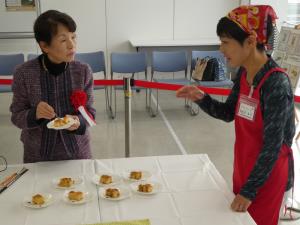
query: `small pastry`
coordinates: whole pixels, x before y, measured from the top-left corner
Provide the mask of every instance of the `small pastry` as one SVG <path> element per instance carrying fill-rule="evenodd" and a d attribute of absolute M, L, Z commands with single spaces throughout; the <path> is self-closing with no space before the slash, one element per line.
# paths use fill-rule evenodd
<path fill-rule="evenodd" d="M 111 198 L 118 198 L 120 195 L 120 191 L 118 189 L 114 188 L 108 188 L 107 190 L 106 188 L 105 196 Z"/>
<path fill-rule="evenodd" d="M 63 187 L 70 187 L 74 184 L 74 180 L 71 179 L 73 178 L 61 178 L 59 184 L 58 182 L 58 186 Z"/>
<path fill-rule="evenodd" d="M 130 178 L 132 179 L 139 180 L 142 178 L 142 172 L 140 171 L 132 171 L 130 174 Z"/>
<path fill-rule="evenodd" d="M 74 191 L 70 191 L 68 195 L 69 200 L 74 201 L 80 201 L 82 200 L 84 196 L 83 192 L 77 191 L 79 192 Z"/>
<path fill-rule="evenodd" d="M 144 192 L 149 193 L 153 191 L 153 186 L 150 184 L 139 184 L 138 189 L 139 192 Z"/>
<path fill-rule="evenodd" d="M 104 184 L 108 184 L 112 183 L 112 177 L 108 175 L 102 175 L 100 179 L 100 183 Z"/>
<path fill-rule="evenodd" d="M 58 127 L 66 125 L 69 121 L 68 117 L 66 116 L 62 117 L 64 118 L 56 118 L 54 121 L 54 127 Z"/>
<path fill-rule="evenodd" d="M 32 203 L 36 205 L 43 205 L 45 203 L 45 199 L 42 195 L 38 194 L 37 194 L 33 196 L 32 199 Z"/>

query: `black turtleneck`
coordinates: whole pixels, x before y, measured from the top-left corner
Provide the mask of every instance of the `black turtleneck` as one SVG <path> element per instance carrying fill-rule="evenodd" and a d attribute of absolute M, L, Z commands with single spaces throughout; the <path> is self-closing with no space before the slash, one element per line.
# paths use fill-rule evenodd
<path fill-rule="evenodd" d="M 67 69 L 68 65 L 68 63 L 64 62 L 58 64 L 51 61 L 50 60 L 46 54 L 43 54 L 39 56 L 39 60 L 43 68 L 45 66 L 47 71 L 48 69 L 49 73 L 55 76 L 62 74 Z M 44 61 L 44 65 L 43 64 Z"/>

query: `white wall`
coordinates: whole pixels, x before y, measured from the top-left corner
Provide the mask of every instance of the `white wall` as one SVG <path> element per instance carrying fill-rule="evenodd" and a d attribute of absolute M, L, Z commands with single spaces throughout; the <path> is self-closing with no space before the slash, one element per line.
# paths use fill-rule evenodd
<path fill-rule="evenodd" d="M 217 21 L 231 9 L 238 6 L 240 2 L 239 0 L 139 0 L 86 0 L 82 1 L 76 0 L 41 0 L 41 8 L 42 12 L 50 9 L 56 9 L 70 14 L 75 20 L 78 26 L 78 52 L 86 52 L 98 50 L 104 50 L 107 56 L 114 51 L 134 51 L 135 49 L 130 46 L 128 40 L 132 38 L 137 39 L 184 39 L 211 38 L 216 38 L 215 30 Z M 0 40 L 0 52 L 37 52 L 37 47 L 33 45 L 34 41 L 22 40 Z M 19 23 L 15 19 L 12 23 Z"/>
<path fill-rule="evenodd" d="M 78 52 L 89 52 L 97 50 L 106 50 L 106 30 L 105 7 L 105 0 L 86 0 L 82 1 L 74 0 L 41 0 L 41 10 L 42 12 L 46 11 L 50 9 L 55 9 L 66 13 L 70 15 L 75 21 L 77 25 L 78 48 Z"/>
<path fill-rule="evenodd" d="M 187 39 L 208 38 L 217 39 L 216 31 L 216 27 L 218 22 L 220 18 L 225 16 L 229 11 L 239 5 L 239 0 L 215 0 L 217 1 L 211 0 L 197 0 L 175 0 L 175 5 L 174 28 L 174 39 Z"/>
<path fill-rule="evenodd" d="M 107 0 L 107 38 L 108 52 L 119 51 L 128 51 L 133 50 L 128 41 L 131 38 L 144 40 L 159 39 L 173 39 L 173 0 Z"/>
<path fill-rule="evenodd" d="M 36 17 L 37 12 L 33 11 L 22 12 L 6 11 L 5 4 L 5 0 L 0 0 L 0 32 L 32 32 L 33 23 Z M 12 40 L 2 39 L 0 42 L 0 52 L 8 53 L 31 52 L 36 51 L 36 46 L 35 41 L 31 39 L 21 40 Z"/>
<path fill-rule="evenodd" d="M 250 4 L 250 0 L 240 0 L 240 5 L 246 5 Z"/>
<path fill-rule="evenodd" d="M 0 0 L 0 32 L 13 32 L 17 31 L 24 32 L 28 32 L 32 31 L 32 26 L 33 22 L 35 19 L 37 14 L 36 11 L 6 11 L 5 2 L 4 0 Z"/>

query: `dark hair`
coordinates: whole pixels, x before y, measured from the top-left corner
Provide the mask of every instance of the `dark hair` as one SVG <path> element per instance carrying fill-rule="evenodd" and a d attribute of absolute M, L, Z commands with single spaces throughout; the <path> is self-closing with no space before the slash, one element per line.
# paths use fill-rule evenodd
<path fill-rule="evenodd" d="M 222 17 L 219 21 L 217 25 L 217 35 L 220 37 L 227 37 L 232 38 L 239 42 L 242 46 L 246 39 L 250 34 L 247 33 L 238 26 L 237 24 L 226 17 Z M 274 26 L 272 22 L 272 18 L 268 15 L 267 26 L 267 44 L 269 41 L 269 39 L 272 35 L 274 31 Z M 256 48 L 260 51 L 264 51 L 266 49 L 265 48 L 264 44 L 258 43 L 257 44 Z"/>
<path fill-rule="evenodd" d="M 76 24 L 74 20 L 68 15 L 64 13 L 54 10 L 48 10 L 40 15 L 36 20 L 34 24 L 34 30 L 35 38 L 37 42 L 43 41 L 50 45 L 52 39 L 57 33 L 57 28 L 59 24 L 63 25 L 64 26 L 71 32 L 75 32 L 76 30 Z"/>

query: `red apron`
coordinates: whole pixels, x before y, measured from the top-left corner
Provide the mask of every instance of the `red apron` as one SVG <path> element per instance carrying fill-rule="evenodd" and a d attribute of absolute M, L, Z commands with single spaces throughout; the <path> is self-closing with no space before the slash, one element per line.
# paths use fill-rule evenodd
<path fill-rule="evenodd" d="M 234 160 L 233 183 L 233 192 L 237 195 L 244 184 L 245 184 L 257 160 L 263 145 L 263 129 L 264 127 L 260 104 L 260 91 L 261 87 L 267 78 L 275 71 L 285 72 L 280 68 L 274 68 L 267 72 L 260 82 L 258 86 L 253 90 L 249 87 L 246 78 L 246 72 L 241 76 L 239 98 L 236 106 L 235 115 L 235 129 L 236 137 L 234 149 Z M 284 144 L 283 144 L 280 151 L 279 157 L 275 164 L 269 177 L 262 187 L 258 189 L 257 195 L 248 209 L 248 211 L 258 225 L 277 225 L 279 217 L 280 209 L 287 183 L 288 177 L 288 164 L 289 154 L 291 154 L 291 148 Z M 246 101 L 251 106 L 249 111 L 248 105 L 240 105 Z M 252 98 L 249 99 L 250 96 L 252 91 L 253 91 Z M 254 108 L 256 107 L 255 111 L 250 110 Z"/>

